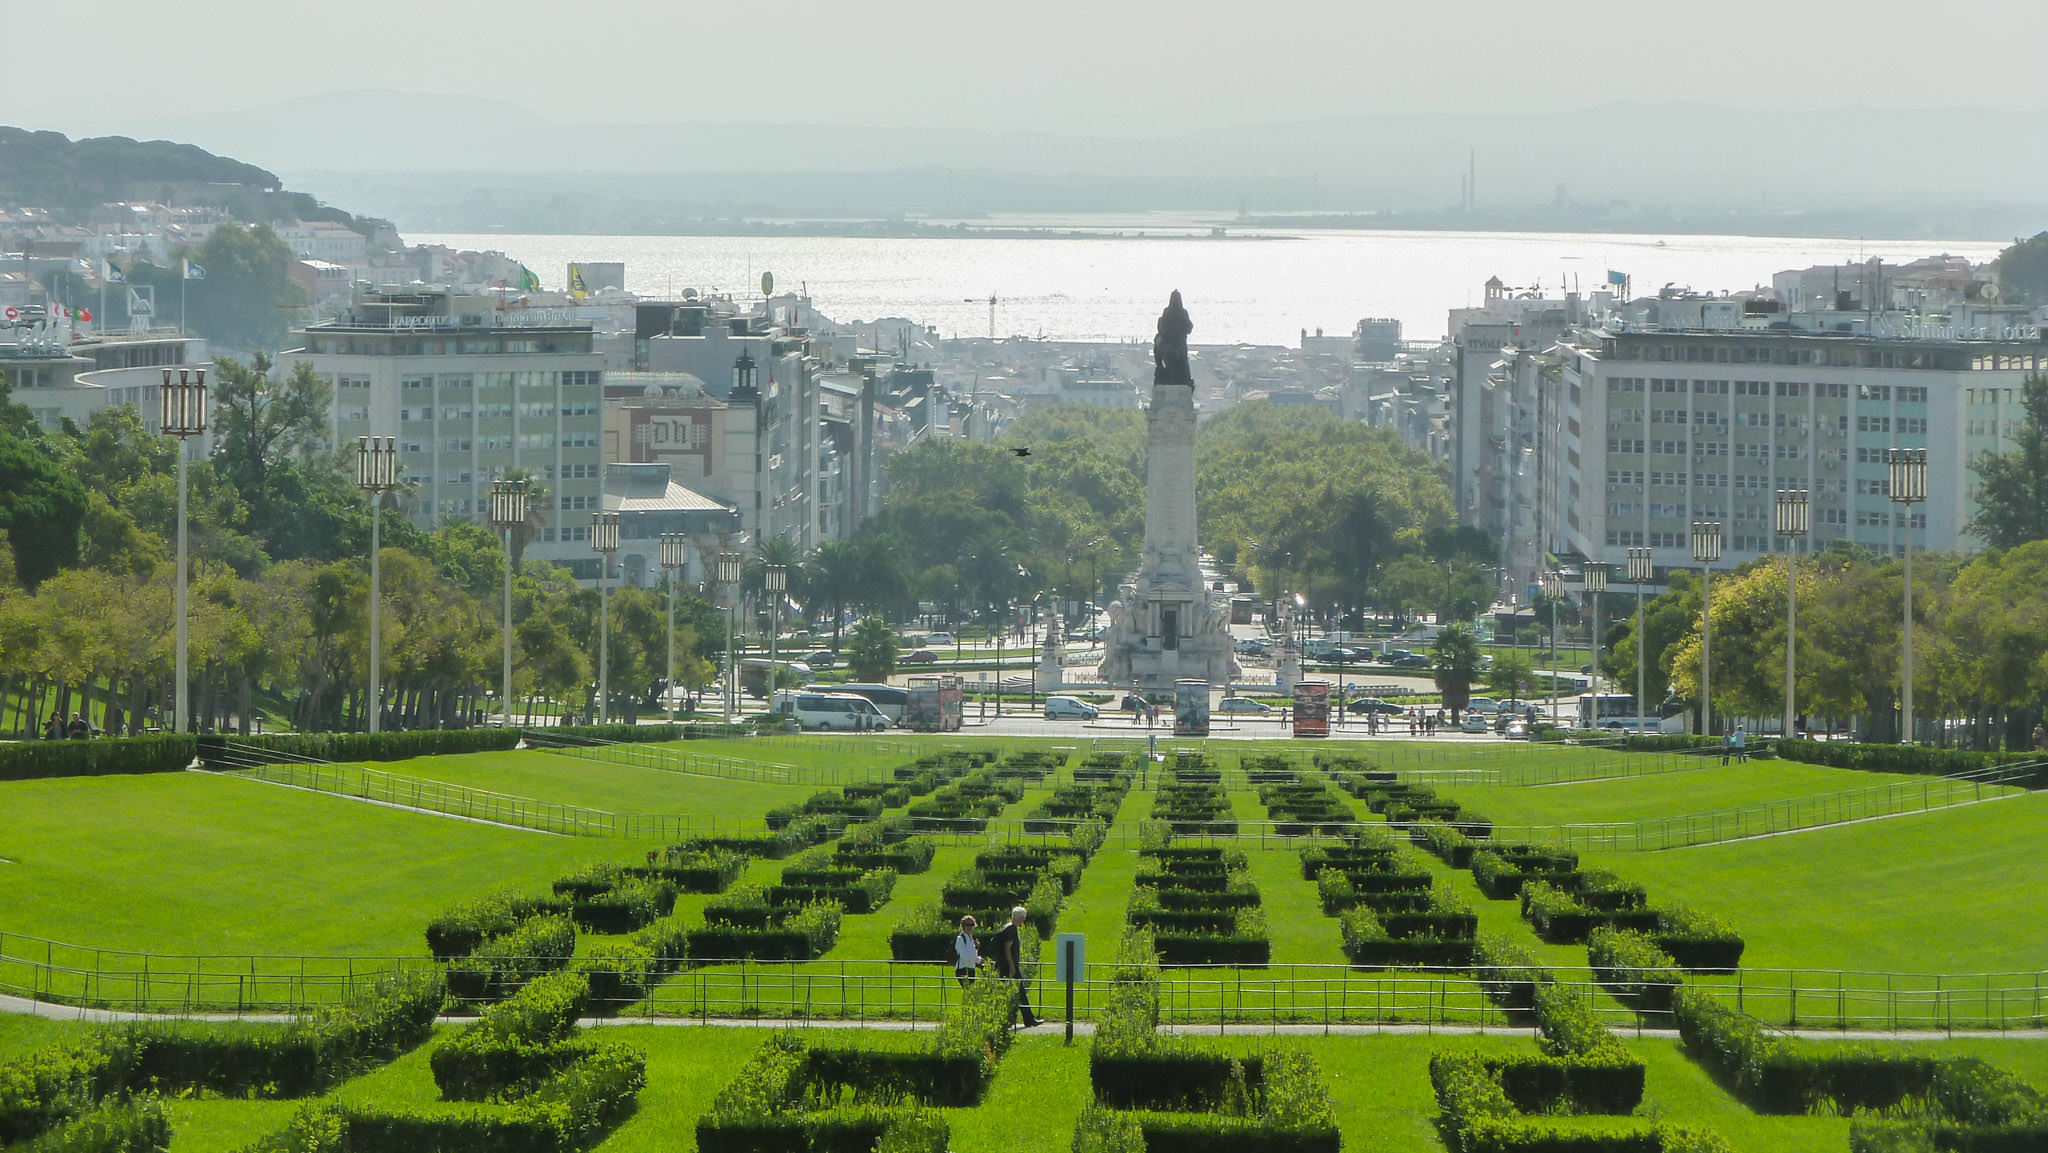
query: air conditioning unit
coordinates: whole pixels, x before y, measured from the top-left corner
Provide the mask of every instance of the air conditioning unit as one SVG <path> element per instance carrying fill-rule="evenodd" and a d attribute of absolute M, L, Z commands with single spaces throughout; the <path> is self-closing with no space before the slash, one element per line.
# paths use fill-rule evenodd
<path fill-rule="evenodd" d="M 1832 471 L 1836 469 L 1837 465 L 1834 460 L 1829 460 L 1826 464 L 1827 469 Z"/>

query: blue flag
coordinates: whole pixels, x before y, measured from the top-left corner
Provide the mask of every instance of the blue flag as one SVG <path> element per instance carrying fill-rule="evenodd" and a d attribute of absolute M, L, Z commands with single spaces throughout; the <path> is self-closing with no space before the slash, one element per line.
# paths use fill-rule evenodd
<path fill-rule="evenodd" d="M 186 258 L 183 262 L 183 279 L 190 280 L 204 280 L 206 276 L 206 270 L 196 262 Z"/>
<path fill-rule="evenodd" d="M 1607 273 L 1607 284 L 1618 286 L 1627 284 L 1628 279 L 1627 275 L 1622 272 L 1610 269 Z"/>

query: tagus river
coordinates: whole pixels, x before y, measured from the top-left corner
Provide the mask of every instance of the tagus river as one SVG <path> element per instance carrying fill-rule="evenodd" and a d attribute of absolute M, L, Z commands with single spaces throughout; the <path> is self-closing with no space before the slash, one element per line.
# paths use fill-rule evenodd
<path fill-rule="evenodd" d="M 529 266 L 549 288 L 561 288 L 570 261 L 624 261 L 628 289 L 652 297 L 691 289 L 757 295 L 762 272 L 774 272 L 777 291 L 807 289 L 819 310 L 841 322 L 903 316 L 934 327 L 944 336 L 986 336 L 993 293 L 996 334 L 1088 341 L 1148 340 L 1168 292 L 1181 289 L 1195 318 L 1194 343 L 1296 344 L 1303 328 L 1344 334 L 1362 317 L 1397 317 L 1408 339 L 1432 339 L 1445 333 L 1448 309 L 1478 304 L 1487 278 L 1497 275 L 1512 288 L 1597 290 L 1612 270 L 1627 274 L 1636 295 L 1651 294 L 1667 283 L 1713 293 L 1765 284 L 1779 270 L 1879 256 L 1889 264 L 1943 252 L 1987 261 L 2001 246 L 1984 241 L 1866 240 L 1698 235 L 1283 230 L 1226 228 L 1220 238 L 1198 217 L 1149 214 L 1117 217 L 995 217 L 974 222 L 978 227 L 1058 230 L 1060 234 L 1011 238 L 737 237 L 476 234 L 408 234 L 409 241 L 504 252 Z"/>

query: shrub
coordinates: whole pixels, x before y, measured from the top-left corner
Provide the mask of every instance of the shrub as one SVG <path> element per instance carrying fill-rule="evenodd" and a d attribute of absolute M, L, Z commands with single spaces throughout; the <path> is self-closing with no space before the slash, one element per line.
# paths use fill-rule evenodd
<path fill-rule="evenodd" d="M 130 1099 L 108 1101 L 66 1121 L 20 1148 L 20 1153 L 162 1153 L 169 1148 L 172 1133 L 159 1101 L 155 1095 L 145 1095 Z"/>
<path fill-rule="evenodd" d="M 480 728 L 453 730 L 411 730 L 375 733 L 315 733 L 238 736 L 208 734 L 197 737 L 197 756 L 210 767 L 236 767 L 269 752 L 280 762 L 305 760 L 349 763 L 404 760 L 416 757 L 512 750 L 523 737 L 519 730 Z"/>
<path fill-rule="evenodd" d="M 0 745 L 0 780 L 183 771 L 196 758 L 198 745 L 191 735 L 166 734 L 127 738 L 117 738 L 83 741 L 19 741 Z"/>
<path fill-rule="evenodd" d="M 1423 821 L 1411 826 L 1409 833 L 1411 841 L 1456 868 L 1468 867 L 1474 850 L 1474 842 L 1458 829 L 1437 821 Z"/>
<path fill-rule="evenodd" d="M 450 963 L 446 971 L 450 991 L 465 1000 L 493 1000 L 508 996 L 533 977 L 562 968 L 574 953 L 576 941 L 574 923 L 565 915 L 531 917 L 509 933 L 490 938 L 472 954 Z"/>
<path fill-rule="evenodd" d="M 589 1002 L 589 983 L 582 973 L 563 972 L 534 979 L 512 997 L 486 1011 L 481 1018 L 431 1054 L 430 1067 L 444 1099 L 475 1101 L 525 1095 L 589 1054 L 587 1048 L 567 1043 Z"/>
<path fill-rule="evenodd" d="M 1577 1057 L 1621 1049 L 1620 1042 L 1599 1022 L 1582 992 L 1555 984 L 1538 985 L 1534 995 L 1534 1011 L 1538 1021 L 1540 1049 L 1552 1056 Z"/>
<path fill-rule="evenodd" d="M 1674 905 L 1658 909 L 1658 924 L 1652 936 L 1653 941 L 1686 969 L 1697 972 L 1730 971 L 1738 966 L 1745 947 L 1743 938 L 1719 919 L 1683 906 Z"/>
<path fill-rule="evenodd" d="M 1133 1115 L 1090 1104 L 1084 1108 L 1077 1122 L 1071 1148 L 1073 1153 L 1146 1153 L 1145 1135 Z"/>
<path fill-rule="evenodd" d="M 1597 928 L 1605 926 L 1643 930 L 1655 929 L 1658 923 L 1658 915 L 1649 910 L 1620 908 L 1603 910 L 1588 907 L 1577 892 L 1569 891 L 1543 880 L 1530 879 L 1521 887 L 1520 898 L 1524 915 L 1545 941 L 1558 944 L 1581 943 Z"/>
<path fill-rule="evenodd" d="M 1793 739 L 1776 742 L 1777 755 L 1786 759 L 1841 768 L 1892 773 L 1950 776 L 1972 773 L 1997 766 L 2036 762 L 2037 766 L 2022 783 L 2033 789 L 2048 785 L 2048 767 L 2038 765 L 2039 756 L 2026 752 L 2001 753 L 1981 752 L 1916 745 L 1894 745 Z"/>
<path fill-rule="evenodd" d="M 1471 962 L 1474 944 L 1469 936 L 1452 938 L 1424 935 L 1397 937 L 1390 932 L 1376 911 L 1360 904 L 1344 912 L 1340 920 L 1343 950 L 1352 963 L 1360 966 L 1382 968 L 1422 966 L 1465 966 Z"/>
<path fill-rule="evenodd" d="M 472 953 L 486 938 L 508 934 L 522 922 L 537 915 L 566 913 L 571 903 L 561 898 L 522 895 L 512 891 L 506 891 L 455 907 L 430 922 L 425 931 L 428 946 L 437 961 L 446 961 Z"/>
<path fill-rule="evenodd" d="M 1505 1009 L 1525 1011 L 1534 1009 L 1537 986 L 1551 984 L 1555 980 L 1533 953 L 1510 938 L 1500 935 L 1488 935 L 1475 941 L 1473 969 L 1487 995 Z"/>
<path fill-rule="evenodd" d="M 683 726 L 661 723 L 644 725 L 616 723 L 617 724 L 561 726 L 523 732 L 518 735 L 530 735 L 543 742 L 552 738 L 567 738 L 573 741 L 612 743 L 665 742 L 684 739 Z M 563 743 L 558 739 L 554 743 Z"/>
<path fill-rule="evenodd" d="M 1601 927 L 1593 930 L 1589 939 L 1589 959 L 1598 978 L 1637 1010 L 1664 1011 L 1670 1007 L 1671 992 L 1680 984 L 1677 962 L 1643 933 Z"/>
<path fill-rule="evenodd" d="M 627 876 L 608 889 L 573 903 L 571 911 L 572 920 L 587 933 L 619 934 L 633 931 L 669 914 L 673 909 L 678 895 L 676 885 L 664 878 Z"/>

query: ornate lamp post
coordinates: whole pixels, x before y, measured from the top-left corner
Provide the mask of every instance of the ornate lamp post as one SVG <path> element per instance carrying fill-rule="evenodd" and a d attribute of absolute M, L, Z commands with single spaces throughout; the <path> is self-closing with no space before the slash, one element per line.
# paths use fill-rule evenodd
<path fill-rule="evenodd" d="M 369 654 L 368 731 L 373 734 L 381 730 L 381 507 L 384 494 L 397 487 L 397 455 L 394 437 L 358 437 L 357 485 L 368 494 L 372 510 L 372 541 L 370 551 Z"/>
<path fill-rule="evenodd" d="M 1646 732 L 1646 620 L 1644 588 L 1654 577 L 1654 562 L 1652 550 L 1646 547 L 1630 547 L 1627 558 L 1629 580 L 1635 585 L 1638 604 L 1635 629 L 1637 648 L 1637 733 Z"/>
<path fill-rule="evenodd" d="M 668 719 L 671 724 L 675 721 L 674 695 L 674 641 L 675 585 L 677 574 L 686 566 L 687 558 L 686 536 L 681 533 L 662 533 L 659 538 L 660 560 L 668 587 L 666 663 L 668 706 Z"/>
<path fill-rule="evenodd" d="M 592 549 L 599 554 L 601 568 L 599 582 L 601 605 L 599 670 L 599 724 L 609 724 L 608 670 L 608 594 L 611 555 L 619 548 L 619 517 L 618 513 L 601 512 L 593 514 L 591 533 Z"/>
<path fill-rule="evenodd" d="M 187 455 L 184 442 L 188 437 L 204 435 L 207 425 L 207 389 L 204 369 L 196 370 L 196 381 L 189 370 L 178 370 L 176 383 L 172 379 L 171 370 L 164 369 L 160 389 L 160 433 L 179 439 L 177 479 L 178 534 L 176 548 L 176 582 L 175 733 L 190 731 L 188 652 L 188 556 Z"/>
<path fill-rule="evenodd" d="M 492 483 L 489 498 L 489 523 L 503 533 L 505 553 L 503 589 L 502 650 L 502 727 L 510 728 L 510 708 L 512 697 L 512 656 L 513 644 L 512 615 L 513 533 L 526 522 L 529 512 L 530 488 L 526 480 L 501 480 Z"/>
<path fill-rule="evenodd" d="M 1912 506 L 1926 500 L 1926 479 L 1927 453 L 1925 449 L 1895 449 L 1888 450 L 1889 494 L 1892 502 L 1903 506 L 1904 566 L 1902 690 L 1902 743 L 1915 744 L 1913 702 L 1913 590 L 1912 585 L 1913 521 Z"/>
<path fill-rule="evenodd" d="M 765 584 L 770 600 L 771 618 L 770 639 L 770 666 L 767 682 L 770 707 L 772 712 L 774 698 L 773 694 L 780 675 L 779 664 L 779 611 L 782 598 L 787 588 L 787 566 L 779 564 L 765 565 Z"/>
<path fill-rule="evenodd" d="M 1777 535 L 1784 539 L 1787 562 L 1788 604 L 1785 681 L 1782 727 L 1782 736 L 1789 739 L 1794 735 L 1796 719 L 1796 589 L 1798 540 L 1808 534 L 1810 510 L 1809 495 L 1806 490 L 1780 490 L 1777 494 L 1775 508 L 1775 526 Z"/>
<path fill-rule="evenodd" d="M 1591 646 L 1592 689 L 1597 703 L 1601 688 L 1600 659 L 1601 646 L 1600 613 L 1600 599 L 1607 587 L 1609 576 L 1608 566 L 1604 563 L 1588 563 L 1585 567 L 1583 577 L 1583 589 L 1592 596 Z M 1598 718 L 1596 705 L 1596 723 Z"/>
<path fill-rule="evenodd" d="M 734 627 L 736 590 L 742 574 L 742 556 L 736 552 L 721 552 L 717 562 L 717 580 L 725 589 L 726 632 L 724 686 L 724 715 L 729 724 L 733 719 L 736 709 L 738 663 L 734 653 Z"/>
<path fill-rule="evenodd" d="M 1701 677 L 1702 729 L 1704 735 L 1712 734 L 1710 679 L 1711 618 L 1711 565 L 1719 560 L 1722 554 L 1723 532 L 1719 521 L 1699 521 L 1692 524 L 1693 559 L 1702 566 L 1703 576 L 1702 667 Z"/>
<path fill-rule="evenodd" d="M 1557 701 L 1557 651 L 1558 605 L 1564 594 L 1564 583 L 1562 573 L 1556 570 L 1547 570 L 1541 576 L 1541 590 L 1551 604 L 1550 657 L 1551 671 L 1549 677 L 1549 717 L 1553 725 L 1558 724 Z"/>

